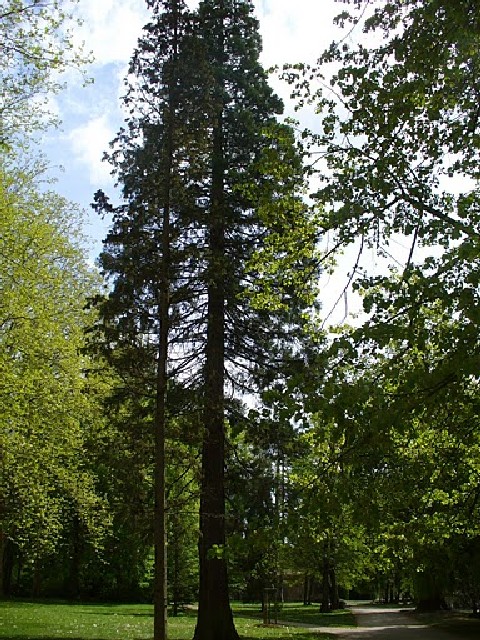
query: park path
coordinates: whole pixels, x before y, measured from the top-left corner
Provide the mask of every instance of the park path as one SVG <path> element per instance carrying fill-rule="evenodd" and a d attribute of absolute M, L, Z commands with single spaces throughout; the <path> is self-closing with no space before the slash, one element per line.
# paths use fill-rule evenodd
<path fill-rule="evenodd" d="M 391 609 L 352 607 L 352 611 L 356 618 L 358 627 L 354 629 L 320 627 L 310 628 L 311 631 L 326 633 L 338 637 L 338 640 L 465 640 L 461 637 L 441 630 L 432 628 L 422 623 L 406 611 L 399 609 Z"/>

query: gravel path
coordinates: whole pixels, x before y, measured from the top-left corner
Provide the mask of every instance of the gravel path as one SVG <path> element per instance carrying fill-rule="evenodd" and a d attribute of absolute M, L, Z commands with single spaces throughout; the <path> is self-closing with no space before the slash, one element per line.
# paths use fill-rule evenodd
<path fill-rule="evenodd" d="M 460 636 L 451 634 L 441 630 L 431 628 L 418 621 L 403 609 L 390 609 L 353 607 L 352 610 L 357 620 L 358 627 L 354 629 L 319 627 L 309 629 L 312 631 L 325 633 L 337 636 L 339 640 L 464 640 Z"/>

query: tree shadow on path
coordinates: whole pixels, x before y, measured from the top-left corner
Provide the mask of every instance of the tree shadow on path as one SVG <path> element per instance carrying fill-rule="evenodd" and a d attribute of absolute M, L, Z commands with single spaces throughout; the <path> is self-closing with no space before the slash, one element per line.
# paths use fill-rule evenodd
<path fill-rule="evenodd" d="M 391 609 L 353 608 L 352 610 L 359 626 L 355 629 L 343 630 L 335 630 L 334 636 L 343 640 L 463 640 L 474 637 L 460 632 L 440 629 L 424 623 L 412 614 L 413 610 Z"/>

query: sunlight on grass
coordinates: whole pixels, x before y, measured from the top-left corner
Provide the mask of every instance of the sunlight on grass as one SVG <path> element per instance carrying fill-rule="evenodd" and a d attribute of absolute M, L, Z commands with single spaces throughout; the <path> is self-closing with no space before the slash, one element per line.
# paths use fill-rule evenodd
<path fill-rule="evenodd" d="M 153 631 L 153 609 L 151 605 L 46 604 L 25 602 L 8 601 L 0 603 L 0 640 L 137 640 L 151 640 Z M 259 606 L 234 606 L 238 633 L 246 640 L 312 640 L 313 636 L 305 628 L 288 627 L 285 623 L 275 628 L 264 628 L 260 622 L 261 616 Z M 169 639 L 174 640 L 192 640 L 195 622 L 195 612 L 187 612 L 183 615 L 169 619 Z M 322 634 L 315 634 L 315 640 L 322 640 L 329 637 Z M 253 618 L 244 615 L 255 610 L 257 615 Z"/>
<path fill-rule="evenodd" d="M 126 640 L 152 637 L 152 607 L 141 605 L 70 605 L 5 602 L 0 605 L 0 638 L 40 638 L 44 639 L 63 638 L 95 640 L 107 640 L 111 638 L 122 638 Z"/>

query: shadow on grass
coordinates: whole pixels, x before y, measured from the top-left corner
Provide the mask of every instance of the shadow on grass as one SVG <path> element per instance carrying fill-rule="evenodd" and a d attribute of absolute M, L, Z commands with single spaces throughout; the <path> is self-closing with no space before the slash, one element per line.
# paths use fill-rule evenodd
<path fill-rule="evenodd" d="M 294 635 L 295 640 L 332 640 L 334 637 L 339 638 L 330 634 L 316 633 L 305 633 Z M 277 628 L 275 635 L 270 636 L 276 640 L 292 640 L 292 634 L 286 632 L 282 634 Z M 259 640 L 259 635 L 257 636 L 240 634 L 241 640 Z M 265 638 L 265 636 L 260 636 L 260 637 Z"/>
<path fill-rule="evenodd" d="M 142 618 L 148 618 L 153 619 L 154 614 L 153 609 L 149 612 L 124 612 L 94 611 L 83 611 L 84 615 L 105 616 L 125 617 Z M 168 611 L 168 619 L 172 621 L 180 621 L 186 619 L 196 619 L 197 611 L 187 610 L 181 612 L 175 617 L 172 612 Z"/>
<path fill-rule="evenodd" d="M 303 633 L 294 635 L 295 640 L 331 640 L 334 636 L 329 634 L 309 633 Z M 69 634 L 63 635 L 35 635 L 35 640 L 85 640 L 85 636 L 73 636 Z M 16 635 L 8 636 L 0 635 L 1 640 L 32 640 L 32 635 Z M 275 634 L 268 637 L 277 640 L 292 640 L 292 635 L 289 633 L 282 633 L 277 629 Z M 267 637 L 263 635 L 250 635 L 240 634 L 240 640 L 260 640 Z M 148 633 L 142 636 L 137 634 L 134 640 L 152 640 L 152 634 Z M 87 640 L 105 640 L 105 636 L 94 638 L 89 636 Z M 171 640 L 178 640 L 174 633 Z"/>
<path fill-rule="evenodd" d="M 151 640 L 153 627 L 153 609 L 152 605 L 94 603 L 38 602 L 3 601 L 0 607 L 0 640 Z M 279 626 L 263 627 L 259 604 L 248 607 L 242 606 L 234 607 L 235 624 L 242 640 L 326 640 L 331 637 L 327 634 L 314 634 L 308 629 L 294 626 L 292 621 L 279 620 Z M 169 640 L 192 640 L 197 610 L 186 607 L 179 617 L 169 617 Z M 336 623 L 336 616 L 332 615 L 329 620 L 330 624 Z M 291 608 L 285 606 L 285 612 L 292 613 Z M 307 612 L 300 607 L 302 614 Z"/>
<path fill-rule="evenodd" d="M 82 609 L 86 610 L 91 609 L 97 611 L 100 609 L 118 610 L 122 609 L 126 611 L 145 608 L 144 609 L 153 611 L 153 605 L 146 603 L 138 603 L 134 604 L 130 603 L 109 602 L 82 600 L 72 600 L 72 601 L 56 599 L 30 599 L 9 597 L 11 598 L 0 598 L 0 604 L 3 606 L 9 606 L 18 608 L 25 607 L 51 607 Z"/>
<path fill-rule="evenodd" d="M 293 604 L 287 603 L 280 607 L 278 612 L 277 619 L 279 624 L 297 623 L 320 627 L 343 627 L 348 628 L 356 626 L 355 618 L 350 610 L 344 609 L 325 614 L 319 612 L 319 605 L 311 605 Z M 263 615 L 259 605 L 251 605 L 235 604 L 233 607 L 235 617 L 247 618 L 261 620 Z M 272 607 L 270 618 L 274 618 L 273 608 Z"/>

